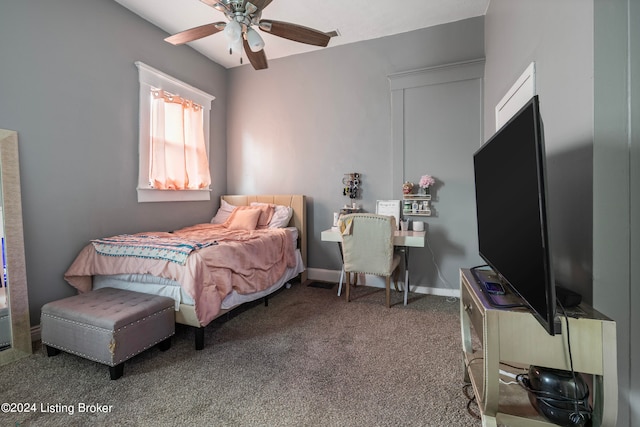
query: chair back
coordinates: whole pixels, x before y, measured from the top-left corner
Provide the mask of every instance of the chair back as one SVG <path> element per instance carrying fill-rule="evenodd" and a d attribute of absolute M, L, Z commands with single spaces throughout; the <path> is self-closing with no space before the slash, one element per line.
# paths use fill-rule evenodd
<path fill-rule="evenodd" d="M 342 240 L 343 260 L 345 271 L 350 272 L 371 274 L 383 276 L 389 276 L 393 270 L 393 260 L 394 252 L 393 239 L 396 226 L 394 217 L 383 215 L 364 213 L 347 214 L 342 217 L 339 225 L 342 233 Z"/>

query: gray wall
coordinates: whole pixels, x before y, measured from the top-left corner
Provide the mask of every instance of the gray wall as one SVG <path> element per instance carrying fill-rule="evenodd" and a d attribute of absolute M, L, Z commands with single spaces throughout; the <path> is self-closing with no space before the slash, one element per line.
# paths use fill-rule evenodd
<path fill-rule="evenodd" d="M 226 191 L 226 70 L 187 47 L 174 47 L 162 40 L 168 35 L 111 0 L 61 0 L 53 2 L 31 0 L 18 2 L 3 1 L 0 7 L 0 127 L 18 131 L 21 175 L 26 259 L 32 324 L 39 324 L 40 308 L 44 303 L 74 294 L 74 289 L 63 280 L 63 274 L 87 240 L 101 236 L 154 229 L 167 230 L 210 219 L 218 203 L 219 195 Z M 216 96 L 211 111 L 211 163 L 214 189 L 211 202 L 165 203 L 137 204 L 136 189 L 138 168 L 138 74 L 134 63 L 137 59 Z"/>
<path fill-rule="evenodd" d="M 537 92 L 540 97 L 540 109 L 544 125 L 547 159 L 550 235 L 557 281 L 565 286 L 581 293 L 586 301 L 592 302 L 591 276 L 592 262 L 592 165 L 593 87 L 593 3 L 578 0 L 554 1 L 524 1 L 492 0 L 486 15 L 485 46 L 486 57 L 484 110 L 485 114 L 485 139 L 495 132 L 495 106 L 531 62 L 535 62 Z"/>
<path fill-rule="evenodd" d="M 640 426 L 640 409 L 637 404 L 640 394 L 640 316 L 637 309 L 640 304 L 640 227 L 638 222 L 640 215 L 640 104 L 640 4 L 634 0 L 611 2 L 595 1 L 594 14 L 595 29 L 594 82 L 595 101 L 594 112 L 594 234 L 594 304 L 603 311 L 611 313 L 617 324 L 618 339 L 619 401 L 619 426 Z"/>
<path fill-rule="evenodd" d="M 530 62 L 536 62 L 538 92 L 541 99 L 548 158 L 553 247 L 559 281 L 583 294 L 585 300 L 617 322 L 619 399 L 618 426 L 638 425 L 639 412 L 633 413 L 629 403 L 638 399 L 638 347 L 639 335 L 637 310 L 632 309 L 640 304 L 637 263 L 639 243 L 637 217 L 639 204 L 634 189 L 638 182 L 638 87 L 639 59 L 638 50 L 640 9 L 635 1 L 585 1 L 492 0 L 486 15 L 485 45 L 486 57 L 485 80 L 485 135 L 490 135 L 494 105 Z"/>
<path fill-rule="evenodd" d="M 228 179 L 230 192 L 297 192 L 309 195 L 309 268 L 339 270 L 341 264 L 336 246 L 321 241 L 320 233 L 331 226 L 332 214 L 350 200 L 341 195 L 343 173 L 360 172 L 363 176 L 362 198 L 358 201 L 366 211 L 374 212 L 376 199 L 396 199 L 401 197 L 401 187 L 392 186 L 392 133 L 391 94 L 388 76 L 395 73 L 469 60 L 483 57 L 483 18 L 479 17 L 394 36 L 322 50 L 299 56 L 272 61 L 268 70 L 256 72 L 247 66 L 230 70 L 230 94 L 228 132 Z M 424 169 L 409 178 L 416 183 L 422 173 L 433 173 L 445 184 L 457 181 L 456 170 L 460 164 L 457 159 L 437 154 L 452 152 L 446 141 L 425 138 L 421 150 L 412 154 L 424 160 Z M 458 288 L 458 267 L 477 261 L 477 253 L 468 248 L 463 255 L 450 252 L 451 247 L 477 248 L 475 231 L 450 245 L 442 259 L 443 248 L 433 245 L 440 262 L 456 259 L 455 263 L 448 266 L 444 274 L 453 287 Z M 466 226 L 469 220 L 466 216 L 458 217 L 454 214 L 426 221 L 444 221 L 450 232 L 462 223 Z M 454 185 L 443 187 L 439 194 L 440 199 L 458 200 L 468 188 L 457 194 Z M 482 138 L 479 123 L 476 139 L 459 143 L 478 147 Z M 425 249 L 420 253 L 424 265 L 431 263 L 431 255 Z M 430 273 L 431 284 L 423 281 L 422 285 L 445 287 Z M 479 101 L 474 113 L 478 118 L 482 110 Z M 459 209 L 474 209 L 473 204 Z M 428 280 L 422 273 L 420 280 Z M 432 107 L 438 100 L 431 99 Z"/>

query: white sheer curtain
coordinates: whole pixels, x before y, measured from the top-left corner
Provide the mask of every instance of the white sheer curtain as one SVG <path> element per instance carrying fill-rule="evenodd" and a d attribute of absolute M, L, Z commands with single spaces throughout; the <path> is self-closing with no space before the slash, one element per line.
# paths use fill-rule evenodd
<path fill-rule="evenodd" d="M 161 90 L 153 90 L 151 94 L 152 98 L 151 120 L 150 169 L 149 178 L 152 188 L 178 190 L 208 188 L 211 182 L 208 159 L 205 144 L 202 107 L 192 101 L 173 95 Z"/>

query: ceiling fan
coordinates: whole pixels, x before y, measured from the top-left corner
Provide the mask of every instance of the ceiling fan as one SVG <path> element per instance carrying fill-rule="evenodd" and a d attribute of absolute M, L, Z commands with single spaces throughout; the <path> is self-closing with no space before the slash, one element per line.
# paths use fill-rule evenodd
<path fill-rule="evenodd" d="M 263 39 L 253 27 L 254 26 L 267 33 L 294 41 L 322 47 L 326 47 L 331 38 L 338 35 L 337 31 L 324 32 L 292 23 L 272 20 L 261 19 L 262 12 L 273 0 L 199 0 L 225 14 L 229 22 L 215 22 L 186 30 L 166 38 L 165 41 L 175 45 L 183 44 L 223 31 L 229 42 L 229 53 L 240 52 L 243 48 L 252 66 L 257 70 L 268 68 Z"/>

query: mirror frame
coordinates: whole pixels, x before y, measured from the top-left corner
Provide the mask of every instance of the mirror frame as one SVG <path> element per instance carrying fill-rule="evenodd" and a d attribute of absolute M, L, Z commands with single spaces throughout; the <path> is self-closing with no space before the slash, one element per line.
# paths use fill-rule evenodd
<path fill-rule="evenodd" d="M 11 347 L 0 352 L 0 366 L 32 354 L 31 329 L 29 311 L 24 244 L 18 149 L 18 135 L 16 131 L 0 129 L 0 173 L 4 219 L 5 244 L 7 268 L 7 298 L 9 305 L 9 310 L 11 330 Z"/>

